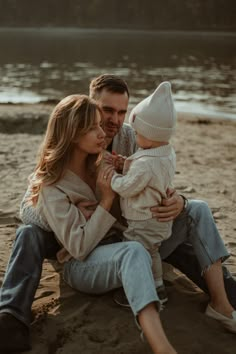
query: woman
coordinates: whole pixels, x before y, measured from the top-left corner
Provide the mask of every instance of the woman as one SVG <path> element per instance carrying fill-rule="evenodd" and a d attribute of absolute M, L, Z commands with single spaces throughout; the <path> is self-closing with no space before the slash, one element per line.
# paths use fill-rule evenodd
<path fill-rule="evenodd" d="M 113 173 L 113 168 L 109 166 L 99 170 L 96 177 L 96 161 L 104 146 L 105 136 L 102 126 L 100 111 L 96 103 L 85 95 L 73 95 L 65 98 L 56 106 L 50 118 L 38 162 L 33 175 L 31 176 L 28 190 L 26 194 L 27 202 L 23 204 L 21 216 L 24 223 L 33 223 L 47 230 L 53 231 L 62 247 L 58 254 L 58 260 L 64 263 L 64 280 L 75 289 L 85 292 L 99 294 L 123 286 L 133 312 L 154 353 L 166 353 L 171 354 L 176 352 L 167 339 L 161 324 L 158 312 L 159 301 L 154 284 L 152 273 L 150 256 L 141 244 L 134 242 L 124 242 L 109 243 L 109 238 L 103 245 L 101 241 L 106 237 L 110 235 L 116 221 L 110 212 L 115 196 L 110 186 Z M 93 199 L 95 211 L 82 212 L 76 204 Z M 35 213 L 30 213 L 33 204 Z"/>

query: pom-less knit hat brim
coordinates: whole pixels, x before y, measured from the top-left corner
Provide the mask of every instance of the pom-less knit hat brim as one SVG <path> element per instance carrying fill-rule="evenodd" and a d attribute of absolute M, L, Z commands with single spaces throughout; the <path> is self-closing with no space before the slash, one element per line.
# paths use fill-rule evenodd
<path fill-rule="evenodd" d="M 162 82 L 153 93 L 133 108 L 129 117 L 129 122 L 134 129 L 135 130 L 146 138 L 150 140 L 157 141 L 169 141 L 175 130 L 176 124 L 176 111 L 175 109 L 171 91 L 171 84 L 168 82 Z"/>

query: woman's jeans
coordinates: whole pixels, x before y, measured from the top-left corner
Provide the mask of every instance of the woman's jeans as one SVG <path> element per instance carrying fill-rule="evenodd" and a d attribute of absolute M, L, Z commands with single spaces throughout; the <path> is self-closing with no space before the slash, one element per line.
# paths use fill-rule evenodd
<path fill-rule="evenodd" d="M 99 246 L 92 251 L 84 262 L 73 259 L 68 262 L 64 265 L 64 279 L 72 288 L 86 293 L 95 294 L 101 294 L 116 288 L 123 286 L 125 292 L 132 310 L 135 316 L 148 304 L 159 301 L 154 282 L 152 271 L 152 264 L 150 254 L 139 242 L 133 241 L 127 242 L 119 242 L 107 245 Z"/>
<path fill-rule="evenodd" d="M 127 242 L 101 246 L 97 247 L 87 258 L 84 262 L 72 260 L 64 265 L 64 278 L 73 288 L 90 293 L 102 293 L 118 287 L 123 286 L 134 313 L 140 311 L 148 302 L 157 301 L 157 297 L 153 292 L 154 286 L 151 272 L 150 257 L 143 247 L 135 242 Z M 172 236 L 161 245 L 160 250 L 163 259 L 178 268 L 205 291 L 207 291 L 206 285 L 201 275 L 204 270 L 218 259 L 224 259 L 228 257 L 228 253 L 219 234 L 208 206 L 205 202 L 192 200 L 188 203 L 187 212 L 183 212 L 173 223 Z M 7 268 L 0 293 L 0 312 L 9 312 L 28 326 L 31 320 L 31 309 L 34 298 L 41 276 L 43 260 L 47 258 L 54 258 L 59 246 L 52 233 L 48 233 L 35 226 L 21 226 L 17 231 L 16 238 Z M 224 278 L 227 295 L 232 305 L 236 308 L 236 281 L 225 267 L 224 270 Z"/>

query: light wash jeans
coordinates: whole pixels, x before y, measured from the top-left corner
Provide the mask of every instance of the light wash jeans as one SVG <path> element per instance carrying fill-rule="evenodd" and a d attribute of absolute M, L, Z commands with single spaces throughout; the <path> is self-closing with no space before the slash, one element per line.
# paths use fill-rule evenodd
<path fill-rule="evenodd" d="M 97 247 L 84 262 L 73 260 L 67 263 L 64 268 L 64 276 L 66 281 L 75 288 L 90 293 L 102 293 L 123 285 L 134 313 L 140 310 L 144 304 L 155 299 L 153 292 L 154 285 L 151 280 L 151 274 L 150 257 L 143 247 L 133 242 L 127 249 L 128 241 L 119 245 L 115 244 Z M 59 247 L 52 233 L 48 233 L 35 226 L 28 226 L 19 228 L 7 268 L 0 293 L 0 312 L 9 312 L 29 327 L 31 320 L 31 309 L 37 287 L 40 281 L 43 259 L 54 257 Z M 208 290 L 200 273 L 219 258 L 224 259 L 228 257 L 228 253 L 220 237 L 210 211 L 206 203 L 199 201 L 189 201 L 187 213 L 183 213 L 174 221 L 172 236 L 161 244 L 160 250 L 162 258 L 174 265 L 182 271 L 202 288 Z M 224 280 L 228 297 L 232 305 L 236 308 L 236 281 L 225 267 L 224 270 Z M 134 260 L 141 255 L 143 267 L 142 273 L 137 266 L 138 260 Z M 148 280 L 140 280 L 140 276 L 144 277 L 148 276 Z M 100 267 L 94 265 L 102 259 Z M 129 254 L 130 248 L 134 249 L 133 255 Z M 126 260 L 130 262 L 126 265 L 122 263 Z M 135 262 L 135 266 L 131 262 Z"/>
<path fill-rule="evenodd" d="M 201 269 L 201 274 L 210 265 L 220 259 L 223 261 L 229 257 L 229 254 L 218 231 L 212 214 L 206 202 L 198 200 L 193 200 L 188 203 L 187 211 L 180 214 L 173 223 L 171 237 L 162 243 L 159 250 L 162 259 L 166 259 L 178 246 L 184 243 L 191 245 L 196 256 Z"/>
<path fill-rule="evenodd" d="M 102 246 L 99 246 L 92 251 L 84 262 L 73 259 L 64 264 L 64 279 L 72 288 L 86 293 L 95 294 L 102 294 L 113 289 L 123 286 L 125 292 L 134 315 L 136 316 L 140 310 L 150 303 L 159 301 L 154 282 L 152 271 L 152 264 L 150 255 L 146 249 L 139 242 L 133 241 L 127 242 L 119 242 Z"/>

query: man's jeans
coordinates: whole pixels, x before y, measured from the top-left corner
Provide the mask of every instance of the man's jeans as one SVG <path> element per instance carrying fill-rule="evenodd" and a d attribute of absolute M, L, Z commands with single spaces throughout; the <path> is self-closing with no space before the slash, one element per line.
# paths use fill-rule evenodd
<path fill-rule="evenodd" d="M 45 258 L 51 259 L 55 259 L 56 253 L 60 248 L 58 243 L 55 238 L 53 233 L 45 232 L 37 226 L 25 225 L 19 227 L 16 233 L 16 237 L 3 282 L 2 287 L 0 290 L 0 312 L 5 312 L 10 313 L 29 327 L 31 320 L 31 309 L 35 294 L 41 277 L 43 262 Z"/>
<path fill-rule="evenodd" d="M 224 261 L 228 257 L 228 253 L 223 243 L 215 224 L 211 211 L 205 202 L 198 200 L 191 200 L 188 204 L 187 210 L 181 214 L 176 219 L 173 224 L 171 238 L 163 242 L 160 250 L 163 260 L 180 270 L 182 272 L 205 292 L 208 293 L 208 289 L 202 273 L 208 266 L 216 261 L 220 258 Z M 232 306 L 236 309 L 236 280 L 225 266 L 223 266 L 223 272 L 225 288 L 229 300 Z M 171 252 L 174 246 L 175 250 Z"/>
<path fill-rule="evenodd" d="M 10 313 L 29 326 L 31 319 L 31 309 L 35 294 L 40 280 L 42 269 L 42 263 L 45 258 L 54 258 L 59 246 L 52 233 L 48 233 L 35 226 L 22 226 L 17 230 L 17 234 L 0 293 L 0 312 L 6 312 Z M 199 201 L 190 201 L 187 209 L 187 213 L 183 213 L 173 222 L 173 235 L 163 243 L 160 249 L 163 259 L 178 268 L 205 291 L 207 291 L 206 284 L 200 274 L 210 265 L 220 258 L 224 259 L 228 257 L 228 253 L 219 235 L 211 213 L 206 203 Z M 224 278 L 227 295 L 232 305 L 236 308 L 236 281 L 231 275 L 228 270 L 224 267 Z M 80 284 L 76 284 L 76 288 L 80 288 Z M 73 278 L 76 279 L 76 272 Z M 74 265 L 78 261 L 73 261 Z M 104 292 L 108 289 L 104 288 Z"/>
<path fill-rule="evenodd" d="M 162 259 L 167 259 L 178 246 L 184 243 L 190 245 L 193 250 L 192 251 L 197 257 L 200 268 L 200 273 L 207 269 L 210 265 L 220 259 L 224 260 L 229 257 L 229 254 L 218 231 L 211 212 L 206 202 L 196 200 L 192 200 L 188 205 L 187 210 L 180 214 L 178 218 L 174 221 L 172 228 L 172 233 L 171 237 L 164 241 L 160 247 L 160 252 Z M 187 266 L 188 262 L 186 262 Z"/>

